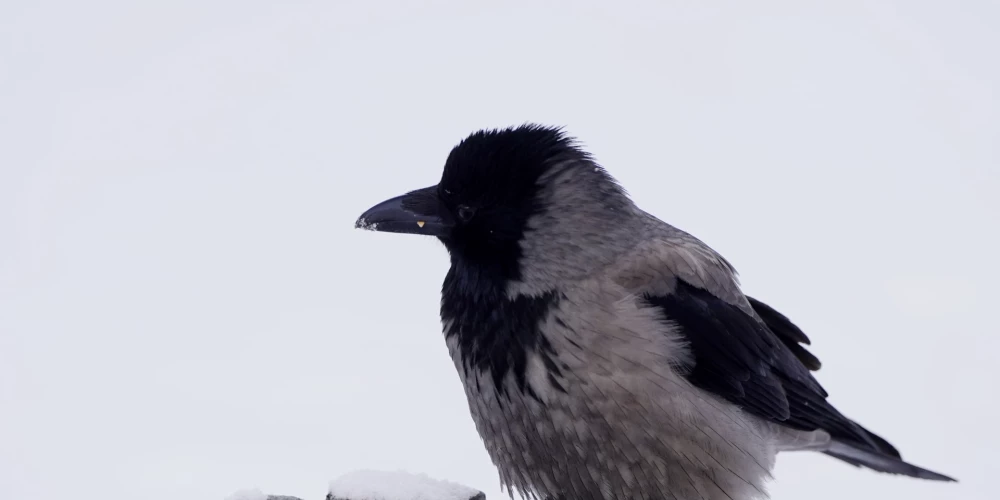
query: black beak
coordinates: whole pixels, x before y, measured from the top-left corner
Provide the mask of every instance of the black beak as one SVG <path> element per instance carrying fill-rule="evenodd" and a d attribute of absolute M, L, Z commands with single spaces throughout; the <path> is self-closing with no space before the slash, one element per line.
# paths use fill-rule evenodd
<path fill-rule="evenodd" d="M 355 227 L 375 231 L 428 235 L 442 237 L 447 235 L 454 223 L 449 210 L 440 202 L 437 185 L 414 191 L 388 200 L 378 204 L 363 213 L 357 221 Z"/>

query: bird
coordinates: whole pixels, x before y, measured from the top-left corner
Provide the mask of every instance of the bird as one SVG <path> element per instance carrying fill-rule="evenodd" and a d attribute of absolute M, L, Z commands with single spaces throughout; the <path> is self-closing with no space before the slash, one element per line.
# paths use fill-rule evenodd
<path fill-rule="evenodd" d="M 857 467 L 928 480 L 951 481 L 955 479 L 905 462 L 893 445 L 836 410 L 814 375 L 822 363 L 807 349 L 811 339 L 789 318 L 761 301 L 743 293 L 735 267 L 706 243 L 638 208 L 620 183 L 564 128 L 528 122 L 517 126 L 484 129 L 471 133 L 450 150 L 439 183 L 381 202 L 363 213 L 354 225 L 364 230 L 434 236 L 445 246 L 451 262 L 441 289 L 440 316 L 445 343 L 460 378 L 475 427 L 510 497 L 552 500 L 764 500 L 778 452 L 817 451 Z"/>

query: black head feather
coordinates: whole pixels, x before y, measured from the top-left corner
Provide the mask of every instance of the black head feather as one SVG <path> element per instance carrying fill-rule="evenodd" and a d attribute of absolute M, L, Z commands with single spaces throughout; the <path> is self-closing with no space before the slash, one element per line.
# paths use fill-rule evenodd
<path fill-rule="evenodd" d="M 452 254 L 453 262 L 463 267 L 474 267 L 480 278 L 503 282 L 518 278 L 519 242 L 523 236 L 529 217 L 543 209 L 538 199 L 539 179 L 552 168 L 565 165 L 570 167 L 589 157 L 559 128 L 527 124 L 518 127 L 479 131 L 470 135 L 453 148 L 446 162 L 443 175 L 438 187 L 438 196 L 458 222 L 449 235 L 441 238 Z M 484 284 L 477 278 L 477 286 Z"/>

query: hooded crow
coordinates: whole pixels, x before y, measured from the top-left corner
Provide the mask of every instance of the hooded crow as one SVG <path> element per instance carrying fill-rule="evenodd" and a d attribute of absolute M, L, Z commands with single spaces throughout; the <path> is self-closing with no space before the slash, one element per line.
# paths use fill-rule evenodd
<path fill-rule="evenodd" d="M 477 131 L 458 143 L 448 156 L 440 182 L 375 205 L 358 219 L 357 228 L 435 236 L 445 245 L 452 263 L 442 286 L 441 317 L 447 346 L 462 381 L 473 420 L 504 485 L 528 498 L 577 500 L 608 499 L 740 500 L 766 497 L 765 484 L 779 451 L 808 450 L 821 452 L 856 466 L 923 479 L 951 481 L 950 477 L 906 463 L 891 444 L 844 415 L 827 401 L 827 393 L 811 373 L 821 367 L 818 359 L 803 347 L 810 339 L 784 315 L 742 292 L 733 266 L 699 239 L 639 209 L 610 174 L 561 129 L 529 124 L 513 128 Z"/>

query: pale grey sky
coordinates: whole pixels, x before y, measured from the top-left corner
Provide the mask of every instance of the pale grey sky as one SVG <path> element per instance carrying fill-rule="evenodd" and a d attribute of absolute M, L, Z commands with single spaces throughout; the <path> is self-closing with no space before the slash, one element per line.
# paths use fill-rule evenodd
<path fill-rule="evenodd" d="M 676 2 L 495 3 L 448 1 L 135 2 L 6 0 L 0 4 L 0 499 L 219 499 L 241 487 L 321 499 L 328 479 L 355 468 L 406 469 L 473 486 L 500 500 L 497 476 L 473 427 L 459 382 L 441 337 L 436 305 L 448 258 L 435 240 L 354 231 L 354 219 L 375 201 L 436 182 L 449 148 L 474 129 L 534 121 L 568 127 L 648 211 L 706 240 L 737 266 L 747 291 L 778 308 L 807 330 L 824 365 L 819 377 L 840 409 L 896 444 L 908 460 L 960 478 L 958 485 L 936 484 L 857 470 L 818 454 L 782 455 L 771 490 L 776 500 L 997 498 L 986 487 L 1000 473 L 997 326 L 1000 189 L 1000 59 L 1000 4 L 994 1 Z"/>

